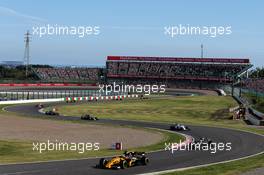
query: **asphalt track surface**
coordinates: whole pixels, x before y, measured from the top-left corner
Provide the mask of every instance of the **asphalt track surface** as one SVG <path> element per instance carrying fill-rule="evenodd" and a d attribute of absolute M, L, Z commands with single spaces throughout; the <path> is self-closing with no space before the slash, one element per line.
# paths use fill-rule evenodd
<path fill-rule="evenodd" d="M 112 174 L 116 175 L 123 174 L 129 175 L 130 174 L 135 174 L 148 173 L 166 170 L 195 166 L 241 158 L 259 153 L 264 151 L 264 137 L 260 135 L 236 130 L 220 128 L 199 126 L 189 126 L 191 130 L 182 133 L 193 136 L 195 138 L 207 137 L 213 140 L 213 142 L 221 142 L 225 143 L 230 142 L 232 143 L 232 147 L 231 151 L 218 151 L 217 153 L 213 154 L 208 151 L 178 151 L 173 154 L 168 151 L 160 151 L 147 154 L 151 162 L 146 166 L 137 166 L 122 170 L 116 170 L 98 169 L 94 166 L 99 162 L 99 158 L 91 158 L 79 160 L 53 161 L 50 162 L 34 163 L 0 165 L 0 175 L 6 175 L 11 174 L 50 175 L 60 174 L 69 175 L 107 175 Z M 55 118 L 59 120 L 80 120 L 80 117 L 60 116 L 48 116 L 39 113 L 37 108 L 31 104 L 32 105 L 12 106 L 7 108 L 6 110 L 33 115 L 38 118 Z M 148 127 L 168 130 L 169 126 L 168 124 L 133 121 L 113 120 L 107 119 L 103 119 L 94 122 L 100 123 L 125 126 L 130 125 L 140 127 Z M 95 121 L 82 121 L 91 123 Z"/>

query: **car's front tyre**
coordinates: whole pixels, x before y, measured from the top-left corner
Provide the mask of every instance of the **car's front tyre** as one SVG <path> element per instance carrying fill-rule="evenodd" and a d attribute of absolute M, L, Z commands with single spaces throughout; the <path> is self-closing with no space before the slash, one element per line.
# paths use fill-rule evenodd
<path fill-rule="evenodd" d="M 104 168 L 107 163 L 107 160 L 105 158 L 101 158 L 99 162 L 99 164 L 100 168 Z"/>
<path fill-rule="evenodd" d="M 149 159 L 146 157 L 142 157 L 141 161 L 142 165 L 147 165 L 149 163 Z"/>
<path fill-rule="evenodd" d="M 128 162 L 125 160 L 124 159 L 121 163 L 120 168 L 121 166 L 121 170 L 122 169 L 128 168 Z"/>

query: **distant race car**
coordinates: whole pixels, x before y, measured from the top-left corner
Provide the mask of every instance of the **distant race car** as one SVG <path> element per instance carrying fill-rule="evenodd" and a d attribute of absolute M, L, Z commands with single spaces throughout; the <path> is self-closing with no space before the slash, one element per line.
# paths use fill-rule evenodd
<path fill-rule="evenodd" d="M 199 139 L 195 139 L 193 143 L 192 144 L 192 148 L 195 148 L 195 145 L 199 145 L 198 144 L 202 146 L 211 146 L 212 142 L 213 143 L 211 139 L 207 138 L 203 138 L 205 137 Z M 214 146 L 213 144 L 212 146 Z"/>
<path fill-rule="evenodd" d="M 58 112 L 50 111 L 46 111 L 45 114 L 48 115 L 59 115 L 59 113 Z"/>
<path fill-rule="evenodd" d="M 98 165 L 96 165 L 96 167 L 104 169 L 123 169 L 135 166 L 142 165 L 146 165 L 149 163 L 149 159 L 146 157 L 145 152 L 125 152 L 123 155 L 111 158 L 110 160 L 104 159 L 106 158 L 101 158 Z"/>
<path fill-rule="evenodd" d="M 185 131 L 190 130 L 189 127 L 181 124 L 175 124 L 170 126 L 170 130 L 179 131 Z"/>
<path fill-rule="evenodd" d="M 200 138 L 199 142 L 202 144 L 208 144 L 210 146 L 212 144 L 212 140 L 208 138 Z"/>
<path fill-rule="evenodd" d="M 36 105 L 35 106 L 35 107 L 40 109 L 44 108 L 44 105 L 42 104 L 38 104 Z"/>
<path fill-rule="evenodd" d="M 81 116 L 81 119 L 84 120 L 95 120 L 93 121 L 98 120 L 100 120 L 98 118 L 88 114 L 85 114 Z"/>

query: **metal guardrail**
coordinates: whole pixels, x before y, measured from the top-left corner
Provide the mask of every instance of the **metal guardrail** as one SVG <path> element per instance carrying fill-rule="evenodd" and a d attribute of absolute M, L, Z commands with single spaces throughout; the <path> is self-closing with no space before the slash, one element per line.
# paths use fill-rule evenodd
<path fill-rule="evenodd" d="M 252 124 L 260 126 L 264 126 L 264 118 L 259 117 L 259 116 L 254 113 L 248 112 L 247 117 L 247 118 Z"/>
<path fill-rule="evenodd" d="M 250 123 L 255 124 L 253 125 L 264 126 L 264 114 L 256 110 L 249 106 L 248 107 L 249 103 L 246 100 L 239 97 L 235 95 L 236 96 L 233 96 L 236 101 L 240 104 L 244 104 L 247 108 L 246 117 L 246 119 L 250 121 Z"/>
<path fill-rule="evenodd" d="M 263 113 L 256 110 L 252 108 L 251 107 L 252 112 L 258 116 L 259 116 L 264 119 L 264 114 Z"/>

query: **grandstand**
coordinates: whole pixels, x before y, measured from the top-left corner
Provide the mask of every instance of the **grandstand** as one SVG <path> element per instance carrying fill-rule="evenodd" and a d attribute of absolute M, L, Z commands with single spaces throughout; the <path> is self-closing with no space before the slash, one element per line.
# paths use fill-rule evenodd
<path fill-rule="evenodd" d="M 203 84 L 208 84 L 206 85 L 215 84 L 232 83 L 238 75 L 246 72 L 251 66 L 249 59 L 244 59 L 234 58 L 230 59 L 222 58 L 186 58 L 158 57 L 145 57 L 123 56 L 108 56 L 106 65 L 107 69 L 107 78 L 111 81 L 119 80 L 123 81 L 136 82 L 167 82 L 167 84 L 175 84 L 187 86 L 192 85 L 199 84 L 200 87 Z"/>
<path fill-rule="evenodd" d="M 36 74 L 42 81 L 53 82 L 75 82 L 92 81 L 96 81 L 100 80 L 98 78 L 100 73 L 100 69 L 98 68 L 82 68 L 62 67 L 46 67 L 48 68 L 38 67 L 40 68 L 35 68 L 33 69 Z"/>
<path fill-rule="evenodd" d="M 190 58 L 154 57 L 145 57 L 123 56 L 108 56 L 106 62 L 106 69 L 102 68 L 76 67 L 54 67 L 47 65 L 31 65 L 31 79 L 27 79 L 23 77 L 24 73 L 24 67 L 9 68 L 9 69 L 2 67 L 0 74 L 3 80 L 10 81 L 17 81 L 17 79 L 25 80 L 34 82 L 63 83 L 84 83 L 82 82 L 95 83 L 100 81 L 107 80 L 109 84 L 114 81 L 121 81 L 125 83 L 139 83 L 158 84 L 160 83 L 179 88 L 205 88 L 215 88 L 219 85 L 231 84 L 235 81 L 237 76 L 247 72 L 251 66 L 249 59 L 243 59 L 235 58 L 231 59 L 221 58 Z M 254 82 L 247 82 L 248 86 L 255 87 Z M 11 74 L 1 74 L 1 72 L 15 72 Z M 21 74 L 22 79 L 16 76 Z"/>

